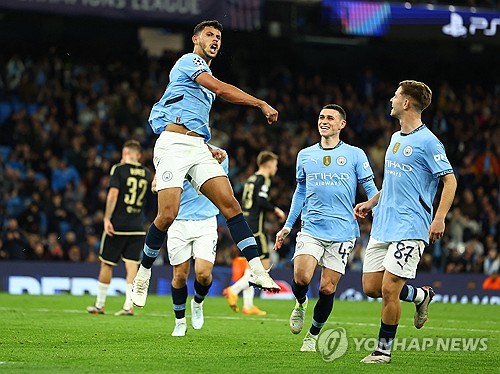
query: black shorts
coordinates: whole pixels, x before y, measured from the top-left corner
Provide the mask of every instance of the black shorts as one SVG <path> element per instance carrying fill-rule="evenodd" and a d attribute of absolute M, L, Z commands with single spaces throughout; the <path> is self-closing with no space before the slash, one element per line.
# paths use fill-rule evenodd
<path fill-rule="evenodd" d="M 255 237 L 257 244 L 259 256 L 262 259 L 269 259 L 269 250 L 267 238 L 265 234 L 261 233 L 259 234 L 255 234 Z"/>
<path fill-rule="evenodd" d="M 129 262 L 140 263 L 141 254 L 144 243 L 145 235 L 119 235 L 109 236 L 104 231 L 101 242 L 99 259 L 103 262 L 116 267 L 121 257 L 124 261 Z"/>

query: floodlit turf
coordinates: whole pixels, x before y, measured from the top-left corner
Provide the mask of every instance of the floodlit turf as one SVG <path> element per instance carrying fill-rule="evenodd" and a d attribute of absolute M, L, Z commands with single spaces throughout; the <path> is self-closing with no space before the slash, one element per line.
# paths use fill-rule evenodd
<path fill-rule="evenodd" d="M 320 353 L 303 353 L 299 351 L 305 333 L 311 321 L 314 304 L 312 299 L 306 317 L 306 327 L 300 335 L 294 335 L 289 331 L 288 320 L 293 301 L 280 301 L 256 300 L 256 304 L 269 313 L 262 318 L 233 313 L 223 298 L 209 298 L 205 303 L 205 325 L 202 330 L 194 331 L 190 325 L 188 300 L 188 332 L 185 338 L 170 337 L 174 322 L 170 297 L 149 296 L 146 308 L 137 310 L 134 317 L 116 317 L 112 314 L 121 308 L 123 297 L 108 297 L 105 315 L 90 315 L 84 309 L 96 299 L 90 296 L 13 296 L 0 293 L 0 372 L 60 373 L 64 372 L 81 373 L 85 372 L 100 373 L 191 373 L 195 372 L 218 373 L 287 373 L 356 372 L 360 371 L 405 373 L 410 372 L 428 373 L 441 372 L 498 372 L 500 365 L 500 307 L 488 305 L 467 305 L 431 304 L 430 319 L 423 329 L 417 331 L 413 326 L 413 305 L 405 303 L 398 333 L 398 339 L 417 337 L 421 340 L 427 338 L 487 338 L 487 350 L 468 352 L 459 351 L 443 352 L 430 348 L 423 352 L 415 350 L 394 353 L 392 364 L 365 365 L 358 361 L 370 352 L 363 350 L 357 352 L 353 339 L 377 337 L 381 304 L 377 302 L 335 302 L 334 312 L 323 330 L 342 327 L 347 331 L 349 347 L 346 354 L 331 362 L 325 362 Z"/>

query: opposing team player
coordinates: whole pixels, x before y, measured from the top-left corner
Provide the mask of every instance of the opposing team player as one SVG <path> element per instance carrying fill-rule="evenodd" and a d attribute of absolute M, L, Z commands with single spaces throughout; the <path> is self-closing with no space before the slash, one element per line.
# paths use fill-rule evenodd
<path fill-rule="evenodd" d="M 144 211 L 146 193 L 151 188 L 152 175 L 150 171 L 139 163 L 141 155 L 141 147 L 138 141 L 130 140 L 124 143 L 122 151 L 122 161 L 112 167 L 104 217 L 104 231 L 102 236 L 100 253 L 99 257 L 101 264 L 98 281 L 97 299 L 95 305 L 87 307 L 88 312 L 94 314 L 104 314 L 104 309 L 107 291 L 112 278 L 113 267 L 117 265 L 121 257 L 125 263 L 127 288 L 123 308 L 114 315 L 133 315 L 133 305 L 131 299 L 132 282 L 137 273 L 137 265 L 140 261 L 141 251 L 143 247 L 145 233 L 144 228 Z"/>
<path fill-rule="evenodd" d="M 272 204 L 269 199 L 269 193 L 271 186 L 271 178 L 276 175 L 278 168 L 278 156 L 272 152 L 268 151 L 261 151 L 257 157 L 258 170 L 246 181 L 242 197 L 242 205 L 243 213 L 256 239 L 260 257 L 265 268 L 270 267 L 268 244 L 268 239 L 264 231 L 265 221 L 265 216 L 267 212 L 274 212 L 282 223 L 287 216 L 280 208 Z M 247 261 L 243 256 L 233 261 L 242 264 L 245 268 L 243 276 L 232 285 L 224 290 L 224 295 L 227 299 L 230 306 L 235 312 L 239 311 L 237 304 L 238 295 L 241 291 L 243 295 L 243 314 L 260 315 L 265 315 L 266 313 L 253 304 L 254 296 L 254 288 L 249 285 L 250 277 L 250 272 Z M 233 279 L 235 276 L 233 269 Z"/>

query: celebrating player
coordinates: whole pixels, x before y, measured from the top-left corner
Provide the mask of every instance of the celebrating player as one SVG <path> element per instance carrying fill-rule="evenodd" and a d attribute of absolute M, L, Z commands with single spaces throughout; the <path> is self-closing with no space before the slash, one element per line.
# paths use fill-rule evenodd
<path fill-rule="evenodd" d="M 276 235 L 275 249 L 279 249 L 300 214 L 302 222 L 301 230 L 298 234 L 294 256 L 294 276 L 292 284 L 292 290 L 296 298 L 296 303 L 290 317 L 290 329 L 295 334 L 300 333 L 303 327 L 308 301 L 307 296 L 308 288 L 317 265 L 322 266 L 319 294 L 319 299 L 315 305 L 312 324 L 303 341 L 300 351 L 316 351 L 316 344 L 319 333 L 332 311 L 337 284 L 344 273 L 349 255 L 359 234 L 359 228 L 354 216 L 353 209 L 358 183 L 362 185 L 368 197 L 373 197 L 378 191 L 373 181 L 374 176 L 365 153 L 361 149 L 344 143 L 339 137 L 341 131 L 346 125 L 346 113 L 340 105 L 330 104 L 323 107 L 318 118 L 318 128 L 321 138 L 319 143 L 301 150 L 297 157 L 296 174 L 297 186 L 293 196 L 290 212 L 284 227 Z"/>
<path fill-rule="evenodd" d="M 354 208 L 356 216 L 363 218 L 376 206 L 370 239 L 367 246 L 363 268 L 363 290 L 369 297 L 383 297 L 381 325 L 377 350 L 360 361 L 366 363 L 387 363 L 391 361 L 391 350 L 401 313 L 400 299 L 415 302 L 416 308 L 414 323 L 417 328 L 421 328 L 427 320 L 428 307 L 434 295 L 432 288 L 428 286 L 417 288 L 405 284 L 406 280 L 415 278 L 417 266 L 424 250 L 425 245 L 441 238 L 445 229 L 445 217 L 453 201 L 457 183 L 443 145 L 433 133 L 422 123 L 421 114 L 430 104 L 432 96 L 430 88 L 424 83 L 411 80 L 399 82 L 399 86 L 391 100 L 392 105 L 391 116 L 399 120 L 401 130 L 393 134 L 385 156 L 384 180 L 381 191 L 366 202 L 359 204 Z M 433 202 L 440 179 L 444 185 L 438 209 L 433 220 Z"/>
<path fill-rule="evenodd" d="M 204 195 L 217 206 L 227 220 L 227 224 L 233 239 L 248 261 L 253 273 L 251 282 L 255 287 L 276 292 L 281 290 L 265 270 L 259 258 L 256 241 L 242 213 L 240 205 L 235 198 L 229 181 L 222 167 L 214 158 L 220 158 L 223 151 L 210 149 L 206 144 L 210 140 L 209 121 L 209 112 L 215 97 L 219 96 L 232 103 L 253 106 L 260 109 L 270 125 L 278 119 L 278 112 L 265 102 L 213 77 L 210 68 L 211 62 L 217 55 L 221 45 L 222 25 L 216 21 L 204 21 L 196 26 L 192 38 L 194 45 L 193 53 L 184 54 L 176 63 L 170 73 L 170 81 L 160 101 L 153 106 L 149 119 L 149 123 L 156 134 L 160 134 L 154 149 L 154 164 L 156 169 L 158 196 L 158 215 L 150 227 L 146 236 L 142 261 L 133 285 L 132 298 L 135 305 L 143 307 L 146 301 L 152 265 L 166 236 L 167 231 L 175 219 L 178 213 L 183 184 L 186 174 L 194 181 Z"/>

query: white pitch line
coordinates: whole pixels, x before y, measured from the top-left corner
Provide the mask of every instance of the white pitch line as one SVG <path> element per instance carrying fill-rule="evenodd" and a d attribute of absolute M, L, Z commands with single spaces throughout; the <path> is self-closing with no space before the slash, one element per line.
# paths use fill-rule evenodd
<path fill-rule="evenodd" d="M 59 312 L 77 314 L 87 313 L 83 310 L 70 310 L 62 309 L 64 310 L 41 308 L 16 308 L 0 307 L 0 311 L 31 312 L 39 312 L 48 313 Z M 249 317 L 233 316 L 235 317 L 227 316 L 213 316 L 205 315 L 205 319 L 234 320 L 238 320 L 245 319 L 245 320 L 288 323 L 288 319 L 263 317 Z M 500 333 L 500 330 L 486 329 L 480 329 L 439 327 L 425 326 L 426 330 L 464 331 L 469 332 L 483 332 Z M 373 323 L 351 322 L 338 320 L 334 317 L 335 322 L 327 322 L 328 325 L 350 325 L 355 326 L 376 327 L 380 324 Z M 140 313 L 144 316 L 161 317 L 170 317 L 165 313 Z M 403 325 L 399 324 L 398 327 L 403 328 L 413 328 L 413 326 Z M 496 323 L 496 321 L 482 321 L 485 322 L 489 322 Z"/>

